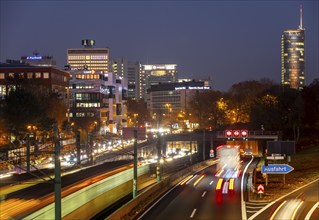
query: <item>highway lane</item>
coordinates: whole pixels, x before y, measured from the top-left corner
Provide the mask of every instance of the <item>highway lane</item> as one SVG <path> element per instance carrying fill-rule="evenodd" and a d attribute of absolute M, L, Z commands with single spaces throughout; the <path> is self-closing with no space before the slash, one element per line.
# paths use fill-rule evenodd
<path fill-rule="evenodd" d="M 213 165 L 200 172 L 194 177 L 190 179 L 183 184 L 183 181 L 177 185 L 163 197 L 155 202 L 147 212 L 138 219 L 156 219 L 160 220 L 169 219 L 208 219 L 212 220 L 214 219 L 218 220 L 229 219 L 241 219 L 241 176 L 234 180 L 234 193 L 232 194 L 227 190 L 229 187 L 229 182 L 223 184 L 222 187 L 226 194 L 220 193 L 216 193 L 216 186 L 218 183 L 219 177 L 215 177 L 216 169 L 216 165 Z M 195 184 L 199 179 L 200 181 L 195 185 Z"/>
<path fill-rule="evenodd" d="M 254 215 L 249 218 L 249 220 L 264 220 L 265 218 L 272 219 L 306 219 L 315 220 L 319 219 L 319 179 L 310 183 L 306 186 L 302 188 L 297 189 L 293 191 L 289 194 L 285 196 L 280 198 L 267 206 L 263 209 L 262 209 Z"/>

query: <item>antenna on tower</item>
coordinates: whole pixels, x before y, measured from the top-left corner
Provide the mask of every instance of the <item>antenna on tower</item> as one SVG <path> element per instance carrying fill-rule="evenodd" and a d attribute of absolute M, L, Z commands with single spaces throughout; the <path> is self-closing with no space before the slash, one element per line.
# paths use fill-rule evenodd
<path fill-rule="evenodd" d="M 300 1 L 300 22 L 299 29 L 302 30 L 303 29 L 302 24 L 302 5 Z"/>

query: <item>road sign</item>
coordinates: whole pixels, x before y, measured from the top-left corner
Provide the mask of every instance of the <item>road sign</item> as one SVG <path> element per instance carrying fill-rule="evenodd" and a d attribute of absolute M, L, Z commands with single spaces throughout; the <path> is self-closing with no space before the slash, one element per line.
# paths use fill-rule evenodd
<path fill-rule="evenodd" d="M 258 195 L 259 194 L 265 193 L 264 192 L 264 188 L 263 184 L 259 184 L 257 188 Z"/>
<path fill-rule="evenodd" d="M 212 148 L 210 151 L 210 157 L 214 157 L 214 150 Z"/>
<path fill-rule="evenodd" d="M 270 164 L 267 166 L 263 165 L 262 167 L 262 171 L 261 171 L 262 173 L 273 174 L 286 174 L 292 171 L 293 169 L 294 171 L 294 168 L 287 164 Z"/>
<path fill-rule="evenodd" d="M 283 160 L 284 158 L 284 156 L 267 156 L 267 159 L 270 160 Z"/>

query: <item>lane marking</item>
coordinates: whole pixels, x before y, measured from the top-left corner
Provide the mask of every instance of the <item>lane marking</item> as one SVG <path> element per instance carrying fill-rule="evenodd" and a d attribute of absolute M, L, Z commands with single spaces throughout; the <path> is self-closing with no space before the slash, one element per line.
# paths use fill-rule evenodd
<path fill-rule="evenodd" d="M 297 212 L 300 207 L 303 203 L 305 201 L 301 201 L 294 211 L 292 216 L 291 219 L 292 220 L 294 220 Z"/>
<path fill-rule="evenodd" d="M 266 205 L 270 203 L 268 202 L 246 202 L 246 204 L 257 205 Z"/>
<path fill-rule="evenodd" d="M 319 209 L 319 200 L 310 210 L 307 214 L 305 218 L 305 220 L 309 220 L 311 216 L 317 207 L 317 205 Z"/>
<path fill-rule="evenodd" d="M 204 197 L 207 191 L 205 191 L 202 195 L 202 197 Z"/>
<path fill-rule="evenodd" d="M 197 180 L 193 185 L 194 186 L 195 186 L 206 176 L 204 174 L 198 179 Z"/>
<path fill-rule="evenodd" d="M 191 214 L 190 218 L 194 218 L 192 217 L 194 216 L 197 209 L 196 210 L 195 208 Z"/>
<path fill-rule="evenodd" d="M 194 175 L 191 179 L 186 182 L 186 185 L 190 182 L 195 178 L 197 177 L 197 173 L 196 175 Z"/>
<path fill-rule="evenodd" d="M 287 201 L 285 199 L 285 201 L 281 203 L 281 204 L 275 211 L 272 215 L 270 219 L 268 220 L 273 220 L 276 215 L 281 208 Z"/>
<path fill-rule="evenodd" d="M 181 181 L 180 185 L 186 184 L 184 183 L 187 182 L 191 177 L 192 179 L 193 175 L 191 175 L 189 176 L 183 180 Z"/>
<path fill-rule="evenodd" d="M 248 213 L 256 213 L 257 211 L 258 210 L 254 211 L 247 210 Z"/>
<path fill-rule="evenodd" d="M 209 185 L 212 185 L 214 181 L 212 180 Z"/>
<path fill-rule="evenodd" d="M 257 206 L 246 206 L 246 208 L 256 209 L 260 209 L 264 207 L 264 206 L 259 207 Z"/>
<path fill-rule="evenodd" d="M 282 196 L 274 201 L 270 203 L 262 209 L 260 210 L 248 219 L 248 220 L 252 220 L 261 213 L 263 212 L 275 203 L 292 194 L 299 190 L 300 190 L 312 184 L 317 181 L 319 181 L 319 179 L 315 179 L 317 180 L 314 180 L 307 184 L 299 188 L 298 188 L 287 194 Z"/>
<path fill-rule="evenodd" d="M 254 157 L 253 155 L 250 161 L 246 166 L 243 172 L 242 178 L 241 181 L 241 206 L 242 216 L 242 220 L 247 220 L 246 206 L 245 203 L 243 193 L 244 177 L 247 170 L 249 166 L 252 162 L 254 158 Z"/>

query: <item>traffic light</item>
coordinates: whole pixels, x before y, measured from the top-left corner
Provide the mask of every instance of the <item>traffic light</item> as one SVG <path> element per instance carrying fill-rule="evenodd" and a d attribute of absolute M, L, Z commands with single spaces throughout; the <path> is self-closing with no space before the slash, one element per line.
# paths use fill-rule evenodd
<path fill-rule="evenodd" d="M 246 130 L 241 130 L 241 137 L 245 140 L 248 136 L 248 131 Z"/>
<path fill-rule="evenodd" d="M 248 131 L 246 130 L 242 130 L 241 133 L 242 138 L 243 137 L 247 137 L 248 135 Z"/>
<path fill-rule="evenodd" d="M 225 131 L 225 135 L 229 140 L 232 136 L 232 131 L 230 130 L 227 130 Z"/>
<path fill-rule="evenodd" d="M 234 130 L 233 132 L 233 136 L 236 138 L 238 138 L 240 135 L 240 131 L 238 130 Z"/>

